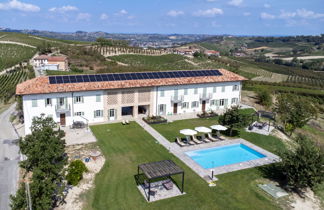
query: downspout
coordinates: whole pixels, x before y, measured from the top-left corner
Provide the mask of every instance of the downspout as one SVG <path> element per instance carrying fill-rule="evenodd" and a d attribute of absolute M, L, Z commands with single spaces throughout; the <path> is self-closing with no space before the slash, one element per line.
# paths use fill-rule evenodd
<path fill-rule="evenodd" d="M 159 116 L 158 109 L 158 87 L 156 87 L 156 92 L 155 90 L 156 94 L 156 116 Z"/>
<path fill-rule="evenodd" d="M 72 92 L 72 115 L 71 113 L 72 119 L 73 124 L 74 122 L 74 92 Z"/>

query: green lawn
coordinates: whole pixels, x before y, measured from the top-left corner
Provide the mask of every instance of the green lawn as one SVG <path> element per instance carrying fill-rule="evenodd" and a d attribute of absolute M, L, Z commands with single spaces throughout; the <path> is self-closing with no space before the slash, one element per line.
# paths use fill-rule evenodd
<path fill-rule="evenodd" d="M 238 171 L 218 176 L 219 180 L 216 187 L 212 188 L 208 187 L 206 182 L 179 160 L 170 153 L 162 146 L 156 143 L 155 140 L 138 125 L 134 122 L 127 126 L 123 126 L 120 124 L 111 124 L 90 126 L 106 159 L 105 165 L 96 177 L 95 182 L 95 188 L 86 195 L 87 200 L 85 209 L 279 209 L 279 207 L 266 195 L 256 187 L 256 182 L 262 178 L 261 172 L 257 168 Z M 134 176 L 137 172 L 137 164 L 153 161 L 163 160 L 165 159 L 171 159 L 185 170 L 185 195 L 151 203 L 147 203 L 136 187 Z M 201 120 L 206 124 L 213 122 L 210 120 Z M 186 120 L 191 125 L 195 125 L 192 120 Z M 173 130 L 173 125 L 168 127 Z M 180 176 L 175 179 L 180 181 Z M 279 142 L 271 142 L 275 145 Z"/>

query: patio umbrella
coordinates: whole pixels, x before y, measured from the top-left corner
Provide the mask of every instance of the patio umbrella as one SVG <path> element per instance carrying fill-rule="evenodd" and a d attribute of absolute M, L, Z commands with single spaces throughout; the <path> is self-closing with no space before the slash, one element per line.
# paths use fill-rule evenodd
<path fill-rule="evenodd" d="M 220 136 L 220 132 L 218 131 L 222 131 L 227 130 L 227 127 L 220 125 L 214 125 L 210 126 L 212 129 L 217 130 L 217 133 L 216 133 L 218 137 Z"/>
<path fill-rule="evenodd" d="M 221 131 L 227 130 L 227 127 L 220 125 L 214 125 L 210 126 L 211 128 L 216 130 Z"/>
<path fill-rule="evenodd" d="M 179 131 L 181 132 L 180 133 L 186 136 L 190 136 L 198 134 L 197 133 L 197 131 L 190 129 L 183 129 Z"/>
<path fill-rule="evenodd" d="M 206 127 L 201 126 L 199 127 L 195 127 L 195 130 L 202 133 L 210 133 L 212 130 L 211 129 Z"/>

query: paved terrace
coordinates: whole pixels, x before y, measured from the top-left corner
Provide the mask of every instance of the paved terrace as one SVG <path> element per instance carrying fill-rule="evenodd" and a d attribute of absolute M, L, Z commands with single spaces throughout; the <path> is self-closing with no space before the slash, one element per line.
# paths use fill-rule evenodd
<path fill-rule="evenodd" d="M 205 169 L 203 168 L 188 156 L 184 152 L 195 150 L 211 148 L 212 147 L 223 146 L 231 144 L 236 144 L 240 143 L 244 144 L 249 147 L 266 156 L 266 157 L 258 159 L 230 165 L 219 167 L 214 167 L 214 175 L 222 174 L 235 171 L 265 165 L 280 161 L 279 157 L 241 138 L 237 139 L 206 143 L 184 147 L 181 147 L 175 143 L 172 143 L 169 141 L 158 132 L 149 125 L 145 123 L 142 119 L 136 119 L 136 122 L 141 126 L 149 133 L 162 145 L 171 152 L 182 161 L 189 167 L 197 173 L 197 174 L 208 182 L 212 179 L 210 178 L 211 174 L 211 169 Z"/>

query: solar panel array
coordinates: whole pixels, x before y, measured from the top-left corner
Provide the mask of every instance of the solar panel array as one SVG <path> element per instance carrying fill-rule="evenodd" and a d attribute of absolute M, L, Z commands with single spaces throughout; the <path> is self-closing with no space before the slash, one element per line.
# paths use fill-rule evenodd
<path fill-rule="evenodd" d="M 191 70 L 187 71 L 175 71 L 153 72 L 146 72 L 124 73 L 115 73 L 105 74 L 83 75 L 75 75 L 53 76 L 49 76 L 49 80 L 50 84 L 59 84 L 72 83 L 95 82 L 117 81 L 134 80 L 157 79 L 177 78 L 188 77 L 193 77 L 212 76 L 216 76 L 223 75 L 217 70 Z"/>

